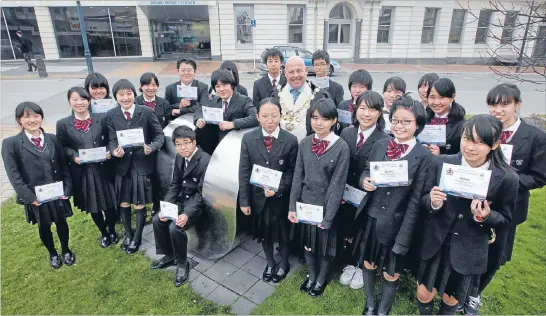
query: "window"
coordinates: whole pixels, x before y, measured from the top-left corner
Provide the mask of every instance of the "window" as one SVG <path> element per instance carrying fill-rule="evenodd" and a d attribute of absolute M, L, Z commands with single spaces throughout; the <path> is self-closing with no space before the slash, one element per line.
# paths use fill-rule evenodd
<path fill-rule="evenodd" d="M 253 11 L 253 5 L 234 5 L 235 12 L 236 34 L 236 40 L 238 44 L 249 44 L 253 43 L 251 22 L 254 18 Z"/>
<path fill-rule="evenodd" d="M 289 39 L 289 43 L 303 44 L 304 25 L 305 19 L 304 17 L 305 13 L 305 6 L 293 6 L 289 5 L 288 8 L 288 14 L 289 24 L 288 29 Z"/>
<path fill-rule="evenodd" d="M 350 42 L 352 18 L 349 8 L 341 3 L 333 7 L 329 15 L 330 20 L 329 23 L 329 36 L 328 43 L 337 44 L 349 44 Z"/>
<path fill-rule="evenodd" d="M 517 12 L 507 12 L 505 16 L 505 18 L 502 35 L 501 38 L 501 44 L 508 44 L 512 43 L 513 37 L 514 26 L 515 26 L 517 16 Z"/>
<path fill-rule="evenodd" d="M 20 49 L 21 45 L 19 38 L 16 34 L 18 30 L 22 31 L 24 37 L 26 37 L 32 44 L 32 50 L 35 55 L 38 54 L 43 55 L 43 50 L 41 38 L 35 14 L 34 7 L 19 7 L 15 8 L 11 7 L 2 7 L 0 14 L 2 15 L 1 36 L 1 51 L 0 55 L 2 60 L 13 59 L 23 59 L 23 55 Z"/>
<path fill-rule="evenodd" d="M 488 34 L 488 30 L 489 26 L 491 20 L 492 12 L 491 10 L 481 10 L 480 12 L 477 30 L 475 40 L 475 44 L 486 44 Z"/>
<path fill-rule="evenodd" d="M 422 34 L 421 43 L 425 44 L 429 44 L 434 42 L 435 27 L 436 25 L 437 17 L 439 13 L 440 9 L 438 8 L 425 8 L 425 14 L 424 18 Z"/>
<path fill-rule="evenodd" d="M 459 44 L 461 43 L 462 31 L 463 31 L 465 15 L 466 11 L 461 9 L 454 9 L 453 11 L 450 30 L 448 41 L 448 43 L 455 44 Z"/>
<path fill-rule="evenodd" d="M 392 20 L 392 16 L 394 12 L 394 7 L 382 7 L 380 12 L 378 24 L 377 43 L 390 43 L 390 31 Z"/>
<path fill-rule="evenodd" d="M 142 55 L 136 11 L 134 8 L 118 7 L 113 7 L 109 9 L 109 13 L 111 20 L 111 24 L 114 40 L 116 56 L 129 56 Z M 188 27 L 187 31 L 191 34 L 191 29 Z"/>
<path fill-rule="evenodd" d="M 535 44 L 533 52 L 533 57 L 542 57 L 542 58 L 546 57 L 546 26 L 540 26 L 537 33 L 536 38 Z"/>

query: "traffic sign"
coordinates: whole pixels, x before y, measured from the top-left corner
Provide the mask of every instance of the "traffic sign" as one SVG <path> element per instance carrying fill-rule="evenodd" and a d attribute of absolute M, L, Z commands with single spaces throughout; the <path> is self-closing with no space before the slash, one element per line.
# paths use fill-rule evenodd
<path fill-rule="evenodd" d="M 251 20 L 251 27 L 256 27 L 256 20 Z"/>

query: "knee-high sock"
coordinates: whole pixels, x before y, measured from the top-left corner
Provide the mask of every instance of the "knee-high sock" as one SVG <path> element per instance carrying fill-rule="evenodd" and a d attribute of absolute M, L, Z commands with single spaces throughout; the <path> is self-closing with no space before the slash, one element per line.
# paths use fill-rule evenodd
<path fill-rule="evenodd" d="M 374 290 L 375 288 L 376 270 L 371 270 L 364 267 L 363 272 L 363 280 L 366 296 L 366 303 L 367 307 L 372 308 L 376 307 L 375 306 L 375 295 Z"/>
<path fill-rule="evenodd" d="M 70 248 L 69 247 L 69 228 L 68 224 L 65 220 L 58 223 L 56 223 L 57 233 L 61 244 L 62 252 L 63 254 L 71 252 Z"/>
<path fill-rule="evenodd" d="M 53 236 L 51 230 L 51 226 L 46 224 L 39 224 L 38 227 L 39 236 L 42 242 L 48 251 L 50 256 L 50 257 L 58 255 L 58 254 L 55 248 L 54 243 Z"/>
<path fill-rule="evenodd" d="M 439 308 L 438 315 L 455 315 L 456 313 L 457 308 L 457 304 L 453 305 L 455 306 L 450 306 L 446 304 L 442 301 Z"/>
<path fill-rule="evenodd" d="M 125 232 L 125 237 L 127 237 L 131 239 L 133 238 L 133 233 L 131 225 L 131 208 L 130 206 L 128 207 L 120 207 L 120 214 L 124 228 Z"/>
<path fill-rule="evenodd" d="M 117 212 L 115 208 L 111 208 L 105 211 L 104 212 L 104 213 L 106 221 L 106 225 L 109 233 L 115 233 L 116 229 L 117 214 Z"/>
<path fill-rule="evenodd" d="M 304 254 L 306 263 L 308 268 L 309 278 L 310 282 L 316 282 L 317 278 L 317 272 L 316 259 L 315 254 L 311 251 L 304 250 Z"/>
<path fill-rule="evenodd" d="M 141 243 L 143 229 L 145 225 L 146 219 L 146 215 L 147 211 L 146 208 L 141 209 L 135 210 L 136 220 L 136 229 L 135 234 L 133 238 L 133 240 L 139 244 Z"/>
<path fill-rule="evenodd" d="M 290 250 L 287 244 L 285 244 L 281 243 L 279 246 L 280 249 L 279 250 L 281 258 L 280 268 L 281 268 L 286 271 L 288 269 L 289 265 L 288 261 L 289 257 L 289 250 Z"/>
<path fill-rule="evenodd" d="M 387 315 L 393 303 L 399 283 L 399 279 L 393 281 L 383 281 L 381 300 L 378 309 L 378 315 Z"/>
<path fill-rule="evenodd" d="M 91 216 L 95 224 L 103 237 L 107 237 L 108 236 L 108 232 L 106 228 L 106 225 L 102 212 L 98 212 L 96 213 L 91 213 Z"/>
<path fill-rule="evenodd" d="M 318 273 L 317 283 L 324 285 L 328 280 L 328 276 L 330 271 L 330 267 L 333 259 L 331 256 L 321 256 L 319 274 Z"/>
<path fill-rule="evenodd" d="M 268 244 L 264 241 L 262 241 L 262 247 L 264 251 L 266 257 L 267 263 L 268 266 L 273 267 L 274 267 L 275 264 L 273 250 L 273 244 L 271 243 Z"/>
<path fill-rule="evenodd" d="M 433 307 L 434 309 L 434 298 L 433 300 L 427 303 L 423 303 L 418 300 L 418 308 L 420 315 L 432 315 Z"/>

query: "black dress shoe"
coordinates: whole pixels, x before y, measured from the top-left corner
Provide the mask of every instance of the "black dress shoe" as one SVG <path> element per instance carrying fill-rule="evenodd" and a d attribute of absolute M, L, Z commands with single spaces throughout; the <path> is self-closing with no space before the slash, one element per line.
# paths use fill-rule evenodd
<path fill-rule="evenodd" d="M 121 250 L 126 251 L 131 242 L 131 238 L 130 238 L 126 236 L 125 236 L 120 247 Z"/>
<path fill-rule="evenodd" d="M 315 286 L 315 283 L 317 282 L 312 282 L 308 279 L 310 278 L 306 278 L 306 279 L 302 284 L 300 287 L 300 291 L 303 292 L 308 292 L 312 290 Z"/>
<path fill-rule="evenodd" d="M 175 287 L 178 287 L 182 285 L 187 282 L 189 274 L 190 267 L 188 262 L 187 261 L 185 267 L 181 268 L 180 265 L 177 268 L 175 274 L 175 278 L 174 283 Z"/>
<path fill-rule="evenodd" d="M 174 259 L 173 257 L 163 256 L 163 257 L 157 260 L 151 265 L 151 269 L 163 269 L 168 267 L 174 265 Z"/>
<path fill-rule="evenodd" d="M 290 271 L 290 266 L 287 266 L 289 267 L 285 270 L 281 268 L 280 267 L 274 275 L 273 274 L 272 281 L 274 283 L 278 283 L 284 279 L 285 279 L 287 275 Z"/>
<path fill-rule="evenodd" d="M 362 315 L 375 315 L 375 312 L 374 307 L 368 307 L 367 303 L 362 313 Z"/>
<path fill-rule="evenodd" d="M 119 238 L 116 232 L 113 232 L 109 234 L 110 245 L 111 244 L 117 244 L 119 242 Z"/>
<path fill-rule="evenodd" d="M 62 265 L 63 264 L 59 256 L 58 255 L 50 257 L 50 264 L 53 269 L 59 269 Z"/>
<path fill-rule="evenodd" d="M 73 265 L 76 261 L 76 257 L 72 252 L 68 252 L 63 255 L 63 262 L 68 266 L 69 266 Z"/>
<path fill-rule="evenodd" d="M 316 283 L 312 290 L 310 290 L 308 294 L 312 297 L 317 297 L 322 296 L 323 293 L 325 289 L 326 285 L 322 285 L 318 283 Z"/>
<path fill-rule="evenodd" d="M 274 269 L 276 267 L 267 265 L 263 273 L 262 278 L 265 282 L 267 282 L 271 281 L 273 275 Z"/>
<path fill-rule="evenodd" d="M 140 247 L 140 243 L 137 242 L 133 240 L 134 241 L 131 241 L 129 245 L 128 245 L 126 250 L 127 254 L 132 254 L 138 251 L 139 247 Z"/>
<path fill-rule="evenodd" d="M 106 248 L 106 247 L 110 246 L 111 243 L 109 237 L 105 236 L 102 236 L 99 240 L 99 244 L 102 248 Z"/>

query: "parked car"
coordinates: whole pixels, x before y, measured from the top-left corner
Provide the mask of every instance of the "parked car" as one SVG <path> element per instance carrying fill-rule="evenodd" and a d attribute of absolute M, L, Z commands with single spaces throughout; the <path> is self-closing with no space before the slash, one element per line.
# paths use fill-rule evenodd
<path fill-rule="evenodd" d="M 284 64 L 289 57 L 294 56 L 298 56 L 302 57 L 305 63 L 309 70 L 309 74 L 314 74 L 314 70 L 312 66 L 312 57 L 313 53 L 305 49 L 299 47 L 293 46 L 273 46 L 272 48 L 279 49 L 282 53 L 284 57 L 284 60 L 282 68 L 284 71 Z M 330 67 L 329 71 L 330 75 L 336 72 L 339 72 L 340 68 L 339 63 L 332 59 L 330 59 Z M 261 62 L 259 68 L 263 71 L 267 71 L 267 66 L 263 62 L 263 58 L 267 50 L 267 49 L 261 54 Z"/>

